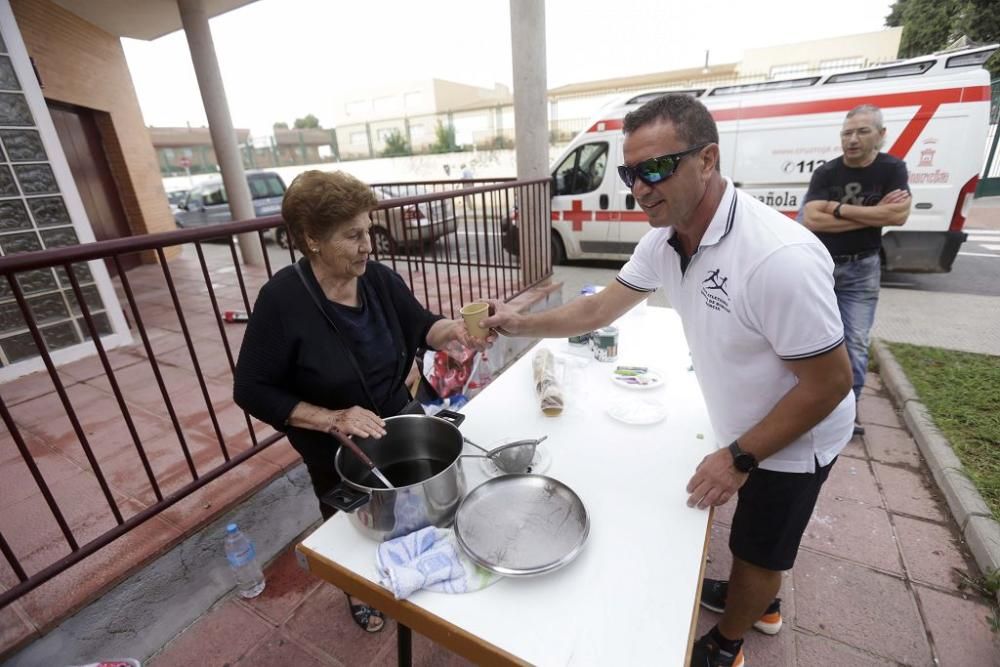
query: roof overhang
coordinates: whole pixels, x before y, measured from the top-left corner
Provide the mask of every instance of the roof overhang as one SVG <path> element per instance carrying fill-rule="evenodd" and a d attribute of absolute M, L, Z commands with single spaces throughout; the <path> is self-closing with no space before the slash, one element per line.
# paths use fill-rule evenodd
<path fill-rule="evenodd" d="M 145 40 L 152 40 L 181 29 L 182 25 L 176 0 L 52 0 L 58 5 L 103 30 L 116 36 Z M 257 0 L 202 0 L 207 16 L 211 18 L 252 3 Z"/>

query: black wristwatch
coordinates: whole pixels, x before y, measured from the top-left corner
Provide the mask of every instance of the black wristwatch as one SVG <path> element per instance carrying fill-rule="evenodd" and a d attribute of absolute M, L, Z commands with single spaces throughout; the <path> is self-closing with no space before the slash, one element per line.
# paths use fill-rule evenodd
<path fill-rule="evenodd" d="M 841 213 L 841 208 L 844 204 L 841 202 L 839 203 L 838 203 L 834 210 L 833 215 L 836 219 L 840 219 L 842 218 Z"/>
<path fill-rule="evenodd" d="M 746 473 L 750 472 L 758 467 L 758 463 L 754 455 L 741 449 L 739 445 L 738 440 L 734 440 L 728 447 L 733 459 L 733 465 L 739 472 Z"/>

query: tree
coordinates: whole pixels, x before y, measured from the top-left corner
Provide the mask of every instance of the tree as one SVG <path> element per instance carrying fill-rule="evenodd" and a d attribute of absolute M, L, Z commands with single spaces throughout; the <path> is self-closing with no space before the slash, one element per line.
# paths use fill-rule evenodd
<path fill-rule="evenodd" d="M 898 27 L 903 26 L 903 15 L 905 10 L 906 0 L 896 0 L 890 8 L 890 14 L 886 16 L 885 23 L 886 27 Z"/>
<path fill-rule="evenodd" d="M 890 13 L 886 18 L 886 25 L 890 27 L 904 27 L 898 56 L 903 57 L 914 57 L 941 50 L 963 35 L 977 43 L 992 43 L 1000 41 L 1000 13 L 997 9 L 997 0 L 896 0 L 890 8 Z M 995 54 L 984 66 L 990 71 L 992 78 L 1000 77 L 1000 55 Z"/>
<path fill-rule="evenodd" d="M 441 153 L 454 152 L 459 150 L 458 146 L 455 140 L 455 128 L 450 123 L 446 126 L 439 120 L 435 129 L 436 141 L 430 147 L 431 153 Z"/>
<path fill-rule="evenodd" d="M 895 3 L 887 20 L 901 15 L 903 30 L 899 52 L 900 57 L 912 57 L 935 52 L 944 48 L 957 37 L 956 30 L 956 20 L 959 15 L 959 5 L 964 4 L 963 0 L 903 0 L 901 10 L 896 6 L 899 2 Z"/>
<path fill-rule="evenodd" d="M 394 129 L 385 139 L 385 147 L 381 154 L 384 157 L 404 156 L 412 154 L 411 148 L 405 137 L 402 135 L 398 129 Z"/>
<path fill-rule="evenodd" d="M 959 32 L 966 35 L 972 40 L 979 43 L 995 43 L 1000 42 L 1000 8 L 998 8 L 996 0 L 965 0 L 958 21 Z M 1000 78 L 1000 52 L 994 54 L 985 64 L 986 69 L 990 71 L 992 80 Z"/>
<path fill-rule="evenodd" d="M 313 129 L 320 128 L 320 124 L 318 118 L 312 114 L 309 114 L 304 117 L 295 119 L 293 127 L 296 129 Z"/>
<path fill-rule="evenodd" d="M 272 127 L 276 130 L 288 130 L 289 128 L 288 124 L 285 122 L 275 122 Z"/>

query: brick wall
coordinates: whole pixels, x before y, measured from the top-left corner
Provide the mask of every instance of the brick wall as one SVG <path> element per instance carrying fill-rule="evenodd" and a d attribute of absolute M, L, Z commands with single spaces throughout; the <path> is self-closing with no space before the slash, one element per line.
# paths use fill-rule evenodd
<path fill-rule="evenodd" d="M 155 153 L 141 113 L 120 40 L 48 0 L 11 0 L 11 5 L 28 52 L 33 59 L 43 86 L 42 91 L 45 99 L 97 110 L 96 116 L 107 156 L 131 230 L 135 234 L 169 231 L 176 228 L 166 200 Z"/>

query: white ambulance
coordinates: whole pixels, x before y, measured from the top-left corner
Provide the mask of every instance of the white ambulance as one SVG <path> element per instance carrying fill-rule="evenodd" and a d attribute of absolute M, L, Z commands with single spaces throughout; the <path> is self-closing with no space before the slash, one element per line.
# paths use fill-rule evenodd
<path fill-rule="evenodd" d="M 629 95 L 607 106 L 570 144 L 552 168 L 551 243 L 553 263 L 569 259 L 626 259 L 648 228 L 647 218 L 617 174 L 616 166 L 622 163 L 622 120 L 626 113 L 663 94 L 681 92 L 697 96 L 713 114 L 719 129 L 722 173 L 743 190 L 792 218 L 797 215 L 814 169 L 842 153 L 839 134 L 846 112 L 863 103 L 881 107 L 887 132 L 882 150 L 907 161 L 913 208 L 906 225 L 886 230 L 883 239 L 883 266 L 887 271 L 948 272 L 964 238 L 964 211 L 974 192 L 984 155 L 990 104 L 990 80 L 982 65 L 998 47 L 994 45 L 911 59 L 885 66 L 831 74 L 685 90 L 661 90 Z M 516 220 L 508 235 L 508 240 L 516 239 Z"/>

